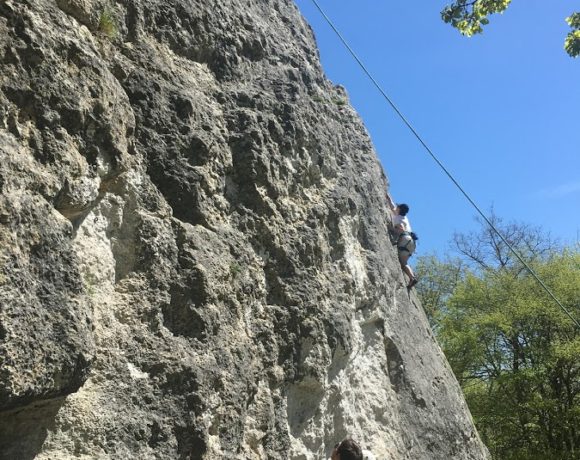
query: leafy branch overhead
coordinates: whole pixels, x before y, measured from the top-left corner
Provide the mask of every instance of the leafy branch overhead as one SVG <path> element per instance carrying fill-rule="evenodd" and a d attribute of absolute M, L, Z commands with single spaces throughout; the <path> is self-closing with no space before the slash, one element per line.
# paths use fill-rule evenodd
<path fill-rule="evenodd" d="M 469 37 L 483 32 L 483 26 L 489 24 L 489 16 L 498 13 L 502 13 L 507 9 L 512 0 L 457 0 L 446 6 L 441 12 L 443 21 L 450 24 L 462 34 Z M 567 53 L 572 57 L 577 57 L 580 53 L 580 13 L 575 13 L 565 19 L 572 29 L 565 41 L 564 47 Z"/>
<path fill-rule="evenodd" d="M 455 2 L 445 7 L 441 13 L 443 20 L 459 30 L 463 35 L 470 36 L 483 32 L 482 26 L 489 24 L 488 16 L 495 13 L 501 13 L 506 10 L 512 0 L 456 0 Z"/>
<path fill-rule="evenodd" d="M 566 18 L 566 22 L 571 26 L 572 30 L 567 36 L 565 43 L 565 48 L 569 55 L 573 57 L 577 57 L 580 53 L 580 13 L 573 13 L 570 17 Z"/>

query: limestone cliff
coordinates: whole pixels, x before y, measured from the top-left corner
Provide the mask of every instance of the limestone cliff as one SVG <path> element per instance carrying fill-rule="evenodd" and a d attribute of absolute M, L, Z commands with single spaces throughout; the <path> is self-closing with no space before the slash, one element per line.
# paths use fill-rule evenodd
<path fill-rule="evenodd" d="M 348 103 L 346 93 L 324 77 L 311 31 L 290 0 L 0 0 L 0 459 L 325 459 L 334 443 L 350 434 L 381 459 L 487 459 L 457 385 L 413 293 L 409 294 L 387 232 L 386 181 L 362 122 Z"/>

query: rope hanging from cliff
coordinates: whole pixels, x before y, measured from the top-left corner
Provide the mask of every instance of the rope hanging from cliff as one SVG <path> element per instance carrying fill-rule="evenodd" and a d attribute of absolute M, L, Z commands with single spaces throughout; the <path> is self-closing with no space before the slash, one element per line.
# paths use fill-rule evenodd
<path fill-rule="evenodd" d="M 320 6 L 317 0 L 312 0 L 312 2 L 349 52 L 364 72 L 384 98 L 436 163 L 453 183 L 489 226 L 499 237 L 503 242 L 541 286 L 558 305 L 576 326 L 580 330 L 580 323 L 571 314 L 544 283 L 513 247 L 486 216 L 454 177 L 442 163 L 410 123 L 383 89 L 345 39 L 338 29 Z"/>

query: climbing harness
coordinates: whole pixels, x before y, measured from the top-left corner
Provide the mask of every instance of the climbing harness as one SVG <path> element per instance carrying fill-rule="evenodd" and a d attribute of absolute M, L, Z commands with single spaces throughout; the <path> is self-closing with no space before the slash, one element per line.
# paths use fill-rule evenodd
<path fill-rule="evenodd" d="M 415 233 L 411 232 L 402 232 L 399 236 L 396 244 L 399 251 L 403 251 L 408 252 L 411 256 L 415 252 L 416 248 L 416 244 L 415 242 L 418 238 Z"/>

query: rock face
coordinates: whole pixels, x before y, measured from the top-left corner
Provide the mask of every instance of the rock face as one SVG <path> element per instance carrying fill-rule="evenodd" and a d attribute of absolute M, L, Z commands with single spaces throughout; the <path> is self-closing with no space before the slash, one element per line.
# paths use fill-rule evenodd
<path fill-rule="evenodd" d="M 289 0 L 1 0 L 0 7 L 0 448 L 1 459 L 226 459 L 325 459 L 338 440 L 351 435 L 380 459 L 487 459 L 455 380 L 435 342 L 417 299 L 408 292 L 389 237 L 385 190 L 387 183 L 363 124 L 348 103 L 346 93 L 323 77 L 312 32 Z"/>

